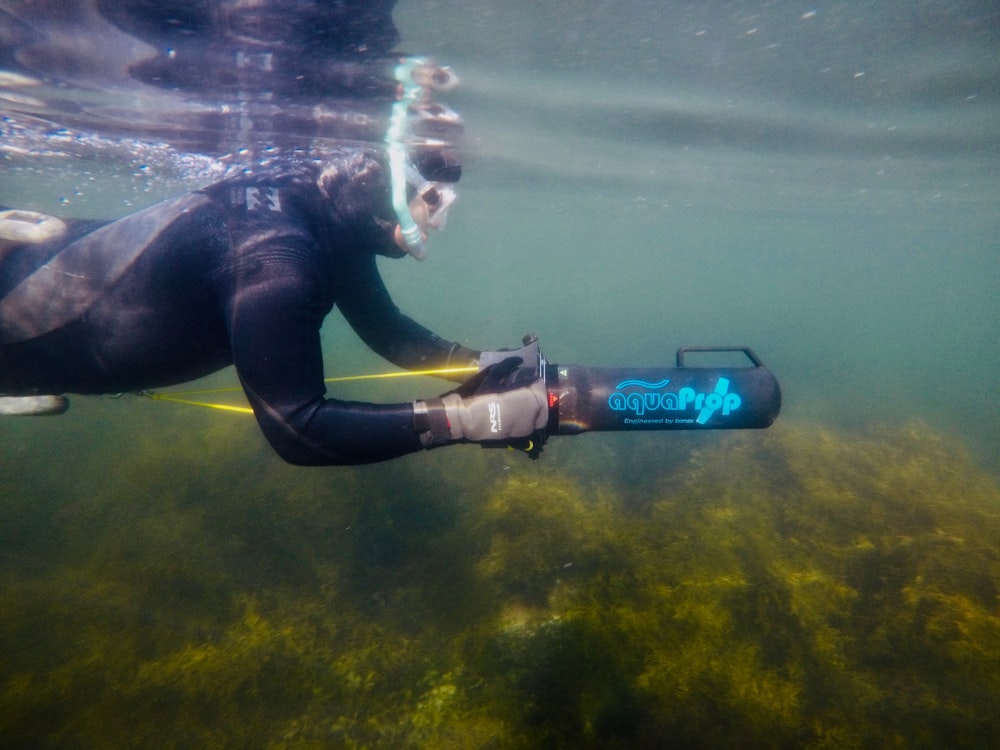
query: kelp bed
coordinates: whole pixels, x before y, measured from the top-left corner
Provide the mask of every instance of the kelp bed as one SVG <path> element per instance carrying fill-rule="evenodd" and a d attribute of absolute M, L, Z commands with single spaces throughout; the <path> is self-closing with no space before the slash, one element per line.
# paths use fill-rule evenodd
<path fill-rule="evenodd" d="M 60 474 L 40 478 L 24 455 L 1 455 L 0 746 L 23 748 L 834 748 L 995 747 L 1000 729 L 1000 496 L 995 482 L 946 439 L 921 425 L 856 435 L 784 426 L 760 433 L 705 436 L 697 449 L 678 452 L 681 439 L 595 436 L 553 444 L 539 463 L 470 447 L 435 452 L 376 467 L 304 471 L 279 464 L 245 422 L 210 421 L 161 427 L 117 450 L 113 472 L 94 464 L 103 456 L 65 457 Z"/>

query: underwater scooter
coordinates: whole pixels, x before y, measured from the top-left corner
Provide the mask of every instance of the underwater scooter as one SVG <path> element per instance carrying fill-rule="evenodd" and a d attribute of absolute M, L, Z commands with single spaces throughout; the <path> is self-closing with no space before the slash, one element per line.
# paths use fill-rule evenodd
<path fill-rule="evenodd" d="M 550 364 L 541 352 L 536 337 L 527 335 L 520 350 L 482 352 L 479 362 L 480 370 L 511 357 L 522 358 L 521 369 L 530 369 L 545 382 L 548 396 L 549 416 L 546 427 L 523 439 L 486 443 L 487 447 L 506 447 L 522 450 L 535 460 L 550 435 L 575 435 L 590 431 L 706 430 L 719 429 L 763 429 L 771 425 L 778 416 L 782 404 L 778 381 L 749 347 L 682 347 L 676 351 L 676 367 L 642 368 L 613 368 Z M 720 354 L 729 355 L 748 364 L 741 366 L 688 366 L 686 360 Z"/>

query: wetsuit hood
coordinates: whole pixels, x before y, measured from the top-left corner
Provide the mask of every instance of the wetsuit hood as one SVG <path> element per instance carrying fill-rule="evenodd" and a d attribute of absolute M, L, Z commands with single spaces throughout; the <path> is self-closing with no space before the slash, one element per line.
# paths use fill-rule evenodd
<path fill-rule="evenodd" d="M 406 252 L 396 244 L 393 238 L 396 223 L 390 199 L 390 180 L 384 154 L 374 147 L 359 146 L 355 148 L 342 147 L 325 160 L 316 180 L 328 216 L 336 224 L 354 228 L 370 252 L 392 258 L 405 257 Z"/>

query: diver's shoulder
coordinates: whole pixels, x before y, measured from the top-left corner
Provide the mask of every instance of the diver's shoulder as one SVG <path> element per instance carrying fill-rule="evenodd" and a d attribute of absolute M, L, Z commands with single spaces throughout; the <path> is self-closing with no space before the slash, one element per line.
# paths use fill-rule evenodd
<path fill-rule="evenodd" d="M 296 182 L 312 180 L 318 172 L 318 164 L 313 160 L 294 158 L 270 159 L 264 163 L 245 166 L 233 169 L 214 185 L 226 185 L 265 182 Z"/>

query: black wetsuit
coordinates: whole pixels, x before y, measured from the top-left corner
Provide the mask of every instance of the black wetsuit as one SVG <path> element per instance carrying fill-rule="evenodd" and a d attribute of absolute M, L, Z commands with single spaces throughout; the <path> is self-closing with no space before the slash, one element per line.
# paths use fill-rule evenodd
<path fill-rule="evenodd" d="M 395 221 L 389 205 L 386 170 L 374 151 L 346 150 L 322 167 L 309 164 L 288 167 L 264 176 L 226 181 L 139 212 L 112 223 L 73 221 L 67 235 L 57 240 L 0 251 L 0 395 L 125 392 L 183 382 L 234 364 L 264 435 L 288 462 L 311 465 L 364 463 L 395 457 L 421 448 L 410 403 L 380 405 L 326 400 L 319 327 L 335 303 L 359 336 L 377 353 L 403 368 L 466 364 L 476 353 L 442 339 L 404 315 L 394 305 L 376 269 L 376 254 L 400 256 L 390 234 Z"/>

